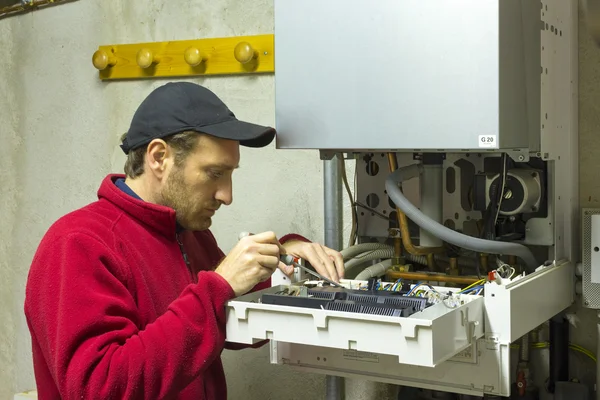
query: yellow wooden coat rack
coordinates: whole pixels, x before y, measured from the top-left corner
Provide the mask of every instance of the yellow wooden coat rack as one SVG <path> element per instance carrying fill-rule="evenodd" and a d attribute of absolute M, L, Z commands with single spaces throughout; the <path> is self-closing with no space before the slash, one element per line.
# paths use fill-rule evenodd
<path fill-rule="evenodd" d="M 263 35 L 231 37 L 131 44 L 108 45 L 100 46 L 92 57 L 92 63 L 99 72 L 99 79 L 104 80 L 137 79 L 167 77 L 177 77 L 211 75 L 253 74 L 274 72 L 274 34 Z"/>

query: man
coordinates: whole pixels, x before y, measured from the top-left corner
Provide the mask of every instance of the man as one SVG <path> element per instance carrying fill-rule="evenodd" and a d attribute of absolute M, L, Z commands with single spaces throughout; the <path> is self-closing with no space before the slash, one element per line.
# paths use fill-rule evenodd
<path fill-rule="evenodd" d="M 270 231 L 241 239 L 227 256 L 222 253 L 209 229 L 212 217 L 219 208 L 232 202 L 232 173 L 239 166 L 239 146 L 263 147 L 274 139 L 274 129 L 239 121 L 215 94 L 200 86 L 190 83 L 169 83 L 153 91 L 138 108 L 121 146 L 128 156 L 124 175 L 109 175 L 101 184 L 97 201 L 59 219 L 45 235 L 33 260 L 26 288 L 25 311 L 32 339 L 34 365 L 39 399 L 226 399 L 226 385 L 220 355 L 223 349 L 244 347 L 225 343 L 225 303 L 232 298 L 268 285 L 271 274 L 278 268 L 289 274 L 292 268 L 279 262 L 280 253 L 290 253 L 306 259 L 322 274 L 336 280 L 344 275 L 341 254 L 296 235 L 289 235 L 279 240 Z"/>

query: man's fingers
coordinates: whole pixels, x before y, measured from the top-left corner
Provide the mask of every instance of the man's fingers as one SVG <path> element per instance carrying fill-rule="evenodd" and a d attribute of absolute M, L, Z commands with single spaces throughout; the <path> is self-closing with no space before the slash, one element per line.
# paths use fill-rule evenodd
<path fill-rule="evenodd" d="M 279 266 L 280 262 L 279 258 L 275 256 L 263 255 L 259 255 L 255 257 L 257 261 L 262 267 L 267 268 L 272 271 L 270 272 L 272 273 Z"/>
<path fill-rule="evenodd" d="M 263 233 L 252 235 L 251 237 L 255 242 L 260 243 L 266 244 L 269 243 L 278 246 L 280 255 L 281 254 L 286 254 L 286 252 L 283 246 L 282 246 L 274 232 L 263 232 Z"/>
<path fill-rule="evenodd" d="M 281 262 L 279 262 L 279 266 L 278 267 L 283 273 L 289 277 L 294 273 L 294 267 L 291 265 L 286 265 L 285 263 Z"/>
<path fill-rule="evenodd" d="M 258 253 L 263 255 L 270 256 L 279 257 L 280 254 L 280 250 L 278 246 L 274 244 L 260 244 L 258 249 Z"/>
<path fill-rule="evenodd" d="M 326 251 L 331 259 L 332 259 L 335 265 L 337 272 L 338 275 L 340 279 L 343 279 L 345 275 L 345 268 L 344 264 L 343 257 L 340 253 L 334 250 L 328 249 L 326 247 Z"/>
<path fill-rule="evenodd" d="M 323 275 L 328 275 L 329 279 L 338 282 L 339 278 L 338 274 L 336 270 L 336 267 L 333 262 L 329 256 L 325 251 L 322 246 L 316 244 L 315 250 L 319 258 L 322 262 L 322 266 L 325 270 Z"/>

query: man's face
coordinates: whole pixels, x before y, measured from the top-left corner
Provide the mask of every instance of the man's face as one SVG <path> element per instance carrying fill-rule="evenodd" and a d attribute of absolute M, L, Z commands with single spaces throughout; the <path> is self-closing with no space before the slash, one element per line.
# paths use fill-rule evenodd
<path fill-rule="evenodd" d="M 232 201 L 232 173 L 238 166 L 240 157 L 239 152 L 239 142 L 221 139 L 206 135 L 200 135 L 198 142 L 181 165 L 172 165 L 165 182 L 159 194 L 159 204 L 173 208 L 176 213 L 177 220 L 185 229 L 198 231 L 208 229 L 212 223 L 212 217 L 221 205 L 229 205 Z"/>

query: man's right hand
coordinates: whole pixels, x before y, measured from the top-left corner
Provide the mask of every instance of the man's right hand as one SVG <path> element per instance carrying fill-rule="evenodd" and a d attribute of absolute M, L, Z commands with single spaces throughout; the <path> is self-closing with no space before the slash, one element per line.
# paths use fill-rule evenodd
<path fill-rule="evenodd" d="M 230 285 L 234 291 L 237 297 L 246 293 L 259 283 L 267 280 L 282 263 L 280 261 L 280 254 L 285 254 L 285 249 L 281 246 L 274 232 L 267 232 L 243 237 L 225 258 L 217 268 L 215 272 L 222 276 Z"/>

